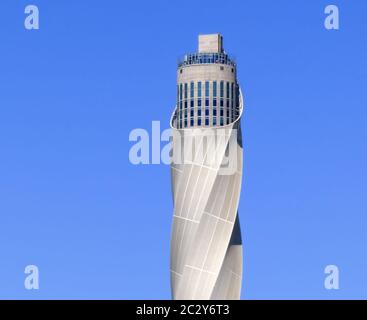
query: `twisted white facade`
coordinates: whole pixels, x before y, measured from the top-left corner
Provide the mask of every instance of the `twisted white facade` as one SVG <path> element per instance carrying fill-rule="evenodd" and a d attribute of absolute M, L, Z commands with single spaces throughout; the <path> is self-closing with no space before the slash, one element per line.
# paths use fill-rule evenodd
<path fill-rule="evenodd" d="M 187 56 L 178 66 L 178 100 L 171 122 L 173 133 L 173 162 L 171 166 L 172 187 L 174 204 L 174 209 L 171 245 L 171 278 L 172 298 L 177 299 L 239 299 L 242 280 L 242 246 L 240 226 L 237 213 L 241 188 L 243 155 L 240 123 L 243 107 L 243 99 L 237 83 L 235 63 L 223 52 L 221 35 L 199 36 L 199 53 Z"/>

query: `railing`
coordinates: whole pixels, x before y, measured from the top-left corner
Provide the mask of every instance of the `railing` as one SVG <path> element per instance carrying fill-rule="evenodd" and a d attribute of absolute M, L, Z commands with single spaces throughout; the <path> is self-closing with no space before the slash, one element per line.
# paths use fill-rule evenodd
<path fill-rule="evenodd" d="M 178 67 L 187 66 L 185 65 L 202 64 L 224 64 L 228 65 L 235 66 L 235 61 L 225 53 L 195 53 L 191 54 L 188 54 L 184 56 L 184 58 L 178 61 Z"/>

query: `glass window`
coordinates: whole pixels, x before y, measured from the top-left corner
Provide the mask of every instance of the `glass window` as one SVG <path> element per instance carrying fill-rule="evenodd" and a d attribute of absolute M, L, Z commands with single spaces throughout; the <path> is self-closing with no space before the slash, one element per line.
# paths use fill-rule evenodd
<path fill-rule="evenodd" d="M 199 80 L 198 85 L 198 97 L 201 97 L 201 83 Z"/>
<path fill-rule="evenodd" d="M 236 85 L 235 93 L 235 97 L 236 107 L 240 106 L 239 105 L 239 87 L 237 83 Z"/>
<path fill-rule="evenodd" d="M 213 109 L 213 116 L 216 116 L 217 114 L 217 109 Z"/>
<path fill-rule="evenodd" d="M 224 110 L 222 109 L 220 109 L 220 116 L 224 116 Z"/>
<path fill-rule="evenodd" d="M 224 95 L 224 83 L 222 80 L 220 83 L 220 97 L 223 97 Z"/>
<path fill-rule="evenodd" d="M 207 107 L 205 110 L 205 115 L 208 116 L 209 116 L 209 110 Z"/>
<path fill-rule="evenodd" d="M 206 81 L 205 84 L 205 96 L 208 97 L 209 97 L 209 81 Z"/>
<path fill-rule="evenodd" d="M 224 106 L 224 102 L 223 99 L 220 99 L 220 107 L 223 107 Z"/>
<path fill-rule="evenodd" d="M 194 126 L 194 119 L 191 118 L 190 122 L 190 126 Z"/>
<path fill-rule="evenodd" d="M 194 110 L 192 108 L 190 111 L 190 116 L 193 117 L 194 115 Z"/>
<path fill-rule="evenodd" d="M 201 109 L 198 109 L 197 112 L 197 113 L 200 118 L 201 114 Z"/>
<path fill-rule="evenodd" d="M 190 101 L 190 107 L 193 108 L 194 108 L 194 101 L 192 98 Z"/>
<path fill-rule="evenodd" d="M 205 106 L 209 106 L 209 99 L 205 99 Z"/>
<path fill-rule="evenodd" d="M 184 126 L 186 129 L 187 125 L 187 119 L 185 119 L 184 122 Z"/>
<path fill-rule="evenodd" d="M 233 86 L 232 91 L 232 100 L 231 98 L 232 102 L 232 107 L 236 106 L 235 105 L 235 90 L 233 82 L 232 84 L 232 88 Z"/>
<path fill-rule="evenodd" d="M 187 109 L 187 100 L 185 100 L 184 103 L 184 108 Z"/>
<path fill-rule="evenodd" d="M 216 117 L 214 117 L 213 120 L 213 125 L 216 126 Z"/>
<path fill-rule="evenodd" d="M 180 100 L 182 100 L 182 84 L 180 84 Z"/>
<path fill-rule="evenodd" d="M 216 97 L 217 95 L 217 83 L 215 80 L 213 83 L 213 97 Z"/>
<path fill-rule="evenodd" d="M 188 88 L 188 84 L 186 82 L 184 85 L 184 98 L 187 99 Z"/>
<path fill-rule="evenodd" d="M 229 82 L 226 82 L 226 97 L 229 98 Z"/>
<path fill-rule="evenodd" d="M 224 121 L 222 116 L 220 119 L 220 125 L 223 126 L 224 125 Z"/>
<path fill-rule="evenodd" d="M 190 97 L 193 98 L 194 96 L 194 82 L 191 82 L 190 85 Z"/>
<path fill-rule="evenodd" d="M 198 107 L 201 107 L 202 103 L 202 100 L 200 99 L 198 99 Z"/>
<path fill-rule="evenodd" d="M 213 100 L 213 107 L 216 107 L 217 105 L 217 100 L 215 97 Z"/>
<path fill-rule="evenodd" d="M 207 117 L 205 120 L 205 125 L 208 126 L 209 126 L 209 120 Z"/>
<path fill-rule="evenodd" d="M 198 126 L 201 126 L 201 118 L 198 118 L 197 121 Z"/>

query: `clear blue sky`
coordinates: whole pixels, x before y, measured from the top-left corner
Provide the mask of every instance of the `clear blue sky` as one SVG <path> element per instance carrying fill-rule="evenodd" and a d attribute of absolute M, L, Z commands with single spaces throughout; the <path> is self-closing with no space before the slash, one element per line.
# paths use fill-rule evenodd
<path fill-rule="evenodd" d="M 172 210 L 169 167 L 165 165 L 132 166 L 128 160 L 130 130 L 137 128 L 150 129 L 152 120 L 160 120 L 167 129 L 175 100 L 176 62 L 182 54 L 196 50 L 198 33 L 223 33 L 225 49 L 237 58 L 238 75 L 245 97 L 245 113 L 242 121 L 245 153 L 244 179 L 239 210 L 244 244 L 244 265 L 243 298 L 313 298 L 318 299 L 367 298 L 367 215 L 366 190 L 367 44 L 366 1 L 279 0 L 253 1 L 133 1 L 39 0 L 25 1 L 5 0 L 1 2 L 0 40 L 0 298 L 37 299 L 41 298 L 160 299 L 170 298 L 169 273 L 169 246 Z M 329 4 L 338 4 L 340 11 L 340 31 L 327 31 L 324 27 L 324 7 Z M 24 27 L 24 7 L 30 3 L 38 5 L 40 12 L 40 31 L 27 31 Z M 340 291 L 324 290 L 324 266 L 335 263 L 340 269 Z M 24 290 L 24 267 L 30 264 L 38 265 L 40 272 L 40 291 Z"/>

